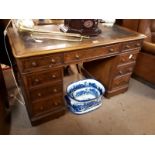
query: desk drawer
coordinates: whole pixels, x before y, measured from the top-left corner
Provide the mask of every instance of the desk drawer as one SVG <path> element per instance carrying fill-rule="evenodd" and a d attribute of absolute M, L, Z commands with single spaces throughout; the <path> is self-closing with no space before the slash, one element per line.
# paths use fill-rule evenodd
<path fill-rule="evenodd" d="M 82 60 L 86 60 L 89 59 L 90 61 L 91 57 L 93 59 L 103 56 L 107 56 L 105 55 L 111 54 L 118 53 L 120 49 L 120 44 L 113 44 L 115 45 L 100 47 L 96 47 L 89 49 L 79 50 L 71 52 L 65 53 L 64 56 L 64 62 L 67 63 L 74 62 L 78 61 L 77 62 Z"/>
<path fill-rule="evenodd" d="M 62 80 L 62 74 L 63 76 L 62 69 L 62 68 L 58 69 L 55 69 L 54 71 L 54 69 L 46 71 L 36 72 L 37 73 L 27 74 L 26 76 L 26 80 L 28 84 L 28 86 L 32 87 L 38 85 L 46 83 L 51 82 L 54 80 L 54 81 L 58 80 Z"/>
<path fill-rule="evenodd" d="M 58 93 L 62 93 L 63 89 L 63 85 L 62 82 L 55 82 L 54 84 L 42 86 L 43 87 L 34 88 L 30 90 L 30 97 L 31 101 L 34 101 L 42 99 L 46 97 L 48 97 Z"/>
<path fill-rule="evenodd" d="M 129 64 L 125 65 L 127 64 L 119 66 L 116 68 L 115 77 L 117 76 L 121 76 L 129 73 L 132 73 L 135 63 L 131 63 Z"/>
<path fill-rule="evenodd" d="M 46 56 L 40 56 L 28 58 L 23 59 L 20 61 L 18 62 L 22 64 L 19 67 L 19 69 L 23 72 L 27 72 L 39 69 L 48 68 L 50 68 L 61 65 L 63 62 L 63 55 L 59 54 L 52 54 L 54 55 Z"/>
<path fill-rule="evenodd" d="M 140 51 L 138 50 L 132 50 L 134 51 L 127 52 L 120 54 L 119 59 L 119 65 L 127 63 L 134 62 L 136 61 L 137 53 Z"/>
<path fill-rule="evenodd" d="M 47 99 L 32 103 L 32 115 L 34 116 L 39 115 L 43 113 L 45 113 L 49 111 L 49 112 L 53 110 L 62 106 L 64 106 L 63 95 L 61 94 L 56 94 L 58 95 L 54 95 L 53 97 Z"/>
<path fill-rule="evenodd" d="M 130 73 L 128 74 L 114 78 L 112 84 L 112 89 L 118 87 L 120 87 L 124 85 L 128 84 L 128 83 L 130 79 L 131 74 Z"/>
<path fill-rule="evenodd" d="M 131 42 L 127 42 L 123 43 L 122 50 L 125 51 L 123 50 L 128 50 L 138 48 L 140 49 L 141 47 L 141 41 L 129 41 Z"/>

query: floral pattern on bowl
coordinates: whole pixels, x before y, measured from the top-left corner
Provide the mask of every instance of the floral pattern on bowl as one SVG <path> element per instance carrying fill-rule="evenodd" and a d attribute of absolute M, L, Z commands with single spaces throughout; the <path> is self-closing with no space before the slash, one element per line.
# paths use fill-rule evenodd
<path fill-rule="evenodd" d="M 86 80 L 81 80 L 70 84 L 67 88 L 67 94 L 65 97 L 68 104 L 69 109 L 74 113 L 79 114 L 83 114 L 93 110 L 101 106 L 102 102 L 101 102 L 104 92 L 105 94 L 105 89 L 103 85 L 99 82 L 93 79 L 84 79 Z"/>

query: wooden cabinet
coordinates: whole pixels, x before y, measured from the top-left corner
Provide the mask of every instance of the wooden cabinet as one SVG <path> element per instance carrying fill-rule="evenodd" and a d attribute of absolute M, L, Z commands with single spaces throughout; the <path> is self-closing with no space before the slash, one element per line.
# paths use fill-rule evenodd
<path fill-rule="evenodd" d="M 7 96 L 8 97 L 6 88 L 4 79 L 3 74 L 1 68 L 1 64 L 0 67 L 0 135 L 3 134 L 9 134 L 10 126 L 9 114 L 8 113 L 6 110 L 7 109 L 9 109 L 9 104 L 8 100 Z"/>
<path fill-rule="evenodd" d="M 32 58 L 25 58 L 21 60 L 17 60 L 17 64 L 21 64 L 20 72 L 19 73 L 21 78 L 20 79 L 20 84 L 23 88 L 23 91 L 25 95 L 25 97 L 27 101 L 26 105 L 28 110 L 32 125 L 36 125 L 41 122 L 46 121 L 52 117 L 53 118 L 57 117 L 65 113 L 66 109 L 64 102 L 63 85 L 63 70 L 62 66 L 63 62 L 63 55 L 61 54 L 52 54 L 44 57 L 41 56 Z"/>
<path fill-rule="evenodd" d="M 8 37 L 17 66 L 18 78 L 25 100 L 26 106 L 29 116 L 32 125 L 36 125 L 64 114 L 67 108 L 64 101 L 63 82 L 63 68 L 68 65 L 73 64 L 84 62 L 84 68 L 94 76 L 98 80 L 102 82 L 106 88 L 106 96 L 109 97 L 118 94 L 127 90 L 131 74 L 136 61 L 137 54 L 140 49 L 144 35 L 131 31 L 115 25 L 114 27 L 104 27 L 101 23 L 100 28 L 102 31 L 102 33 L 96 37 L 92 37 L 88 39 L 84 39 L 83 41 L 75 42 L 55 40 L 46 40 L 42 43 L 38 43 L 31 40 L 28 35 L 23 37 L 20 33 L 16 32 L 11 28 L 8 29 Z M 54 28 L 51 26 L 51 30 Z"/>

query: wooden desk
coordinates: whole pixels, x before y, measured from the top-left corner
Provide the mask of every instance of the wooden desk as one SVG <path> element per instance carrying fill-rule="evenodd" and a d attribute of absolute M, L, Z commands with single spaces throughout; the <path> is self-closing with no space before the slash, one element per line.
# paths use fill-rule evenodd
<path fill-rule="evenodd" d="M 8 35 L 12 50 L 14 56 L 17 64 L 18 71 L 18 75 L 23 94 L 26 104 L 27 109 L 32 125 L 35 125 L 45 121 L 59 116 L 65 113 L 66 108 L 64 103 L 63 82 L 63 67 L 70 64 L 75 64 L 81 62 L 89 62 L 95 60 L 102 60 L 99 62 L 94 61 L 95 69 L 92 64 L 88 65 L 88 63 L 84 64 L 84 67 L 88 69 L 95 76 L 106 86 L 106 96 L 110 97 L 116 94 L 126 91 L 128 87 L 128 83 L 135 63 L 137 54 L 141 48 L 142 42 L 144 35 L 140 34 L 124 28 L 117 26 L 112 27 L 107 27 L 100 25 L 102 32 L 99 36 L 88 39 L 86 39 L 81 42 L 75 42 L 52 40 L 48 40 L 42 43 L 37 43 L 32 40 L 30 36 L 23 36 L 17 32 L 12 29 L 13 28 L 8 29 Z M 53 26 L 44 26 L 48 29 L 57 29 L 57 27 Z"/>

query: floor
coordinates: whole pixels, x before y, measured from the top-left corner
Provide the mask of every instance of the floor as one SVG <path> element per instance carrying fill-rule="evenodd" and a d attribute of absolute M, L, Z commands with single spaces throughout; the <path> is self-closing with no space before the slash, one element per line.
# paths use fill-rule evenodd
<path fill-rule="evenodd" d="M 11 121 L 10 134 L 15 135 L 34 135 L 38 134 L 45 135 L 102 135 L 135 135 L 155 134 L 155 89 L 148 86 L 134 79 L 130 79 L 129 89 L 127 92 L 116 96 L 109 99 L 104 98 L 102 102 L 103 103 L 101 107 L 93 111 L 86 114 L 80 115 L 76 115 L 68 111 L 67 111 L 65 115 L 37 126 L 33 127 L 31 125 L 24 105 L 22 100 L 19 96 L 16 88 L 14 84 L 13 79 L 7 77 L 11 77 L 11 73 L 9 71 L 5 71 L 5 76 L 6 82 L 10 84 L 8 86 L 10 99 L 11 109 Z M 13 98 L 11 94 L 15 94 L 17 98 Z M 20 98 L 20 101 L 16 99 Z"/>

